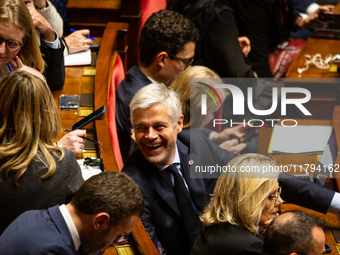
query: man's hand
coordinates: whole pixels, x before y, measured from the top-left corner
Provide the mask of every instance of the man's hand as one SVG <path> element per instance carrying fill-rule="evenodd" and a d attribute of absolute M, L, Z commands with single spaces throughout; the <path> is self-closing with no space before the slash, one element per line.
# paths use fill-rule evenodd
<path fill-rule="evenodd" d="M 238 155 L 240 155 L 241 151 L 245 149 L 247 146 L 247 144 L 245 143 L 238 143 L 238 140 L 236 139 L 230 139 L 232 140 L 228 140 L 220 144 L 219 147 L 220 147 L 226 150 L 234 153 Z"/>
<path fill-rule="evenodd" d="M 94 44 L 93 43 L 92 40 L 85 36 L 90 34 L 90 31 L 87 29 L 82 29 L 84 30 L 79 30 L 75 32 L 64 38 L 68 47 L 69 51 L 69 55 L 70 54 L 82 51 L 89 49 L 90 45 Z"/>
<path fill-rule="evenodd" d="M 50 42 L 56 41 L 55 40 L 56 38 L 55 33 L 52 27 L 48 21 L 36 10 L 34 8 L 28 7 L 26 8 L 28 8 L 32 18 L 34 26 L 40 33 L 42 38 Z"/>
<path fill-rule="evenodd" d="M 307 18 L 303 19 L 302 19 L 298 22 L 298 26 L 302 29 L 319 28 L 325 28 L 327 27 L 329 23 L 334 22 L 333 16 L 334 14 L 335 7 L 332 5 L 322 5 L 314 12 L 310 14 Z"/>
<path fill-rule="evenodd" d="M 69 150 L 73 152 L 75 156 L 81 153 L 85 143 L 85 139 L 81 138 L 86 136 L 86 130 L 76 130 L 69 133 L 64 136 L 58 141 L 61 145 L 62 148 Z"/>
<path fill-rule="evenodd" d="M 250 127 L 247 123 L 245 126 L 245 128 L 241 123 L 240 125 L 233 127 L 224 129 L 222 132 L 213 136 L 212 140 L 218 144 L 218 145 L 228 140 L 235 138 L 239 138 L 243 136 L 245 134 L 241 132 L 243 131 L 243 130 Z"/>
<path fill-rule="evenodd" d="M 251 43 L 247 36 L 241 36 L 243 37 L 238 37 L 239 44 L 241 48 L 242 52 L 243 53 L 245 57 L 247 57 L 251 49 Z"/>
<path fill-rule="evenodd" d="M 28 66 L 24 65 L 18 56 L 16 56 L 15 59 L 10 61 L 9 63 L 15 70 L 20 69 L 30 73 L 34 75 L 43 80 L 45 80 L 44 76 L 37 70 Z"/>

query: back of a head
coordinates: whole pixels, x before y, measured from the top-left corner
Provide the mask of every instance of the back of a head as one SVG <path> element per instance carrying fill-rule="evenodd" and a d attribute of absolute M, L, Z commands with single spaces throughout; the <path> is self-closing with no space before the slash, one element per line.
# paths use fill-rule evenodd
<path fill-rule="evenodd" d="M 146 108 L 150 107 L 155 104 L 161 103 L 168 107 L 168 114 L 172 119 L 174 127 L 182 113 L 181 103 L 178 94 L 172 89 L 163 84 L 153 83 L 142 88 L 136 93 L 131 101 L 130 106 L 130 118 L 133 125 L 133 114 L 136 109 L 141 108 Z"/>
<path fill-rule="evenodd" d="M 183 128 L 197 128 L 200 124 L 204 116 L 201 113 L 201 95 L 206 94 L 205 90 L 208 89 L 206 85 L 200 84 L 196 82 L 201 82 L 210 86 L 214 87 L 215 84 L 223 84 L 223 82 L 217 74 L 212 70 L 206 67 L 202 66 L 194 66 L 183 71 L 175 80 L 170 86 L 172 88 L 180 95 L 184 117 Z M 207 113 L 218 104 L 218 106 L 221 106 L 218 99 L 215 103 L 210 97 L 207 103 Z M 229 93 L 230 92 L 223 89 L 215 89 L 223 102 Z"/>
<path fill-rule="evenodd" d="M 313 236 L 312 232 L 315 227 L 323 229 L 324 227 L 324 222 L 318 218 L 313 215 L 300 211 L 287 211 L 282 214 L 274 219 L 268 227 L 264 239 L 264 243 L 263 254 L 268 255 L 288 255 L 293 252 L 299 254 L 308 254 L 313 248 Z"/>
<path fill-rule="evenodd" d="M 1 145 L 10 138 L 12 143 L 14 142 L 26 144 L 30 138 L 31 141 L 42 140 L 47 143 L 52 144 L 52 139 L 56 138 L 60 135 L 61 129 L 61 123 L 57 107 L 47 84 L 43 81 L 34 75 L 24 71 L 16 71 L 0 81 L 0 113 L 0 133 Z"/>
<path fill-rule="evenodd" d="M 82 213 L 88 215 L 93 215 L 104 211 L 110 215 L 113 225 L 117 225 L 122 220 L 131 215 L 138 215 L 140 218 L 144 212 L 144 200 L 141 191 L 135 182 L 127 175 L 121 172 L 103 172 L 92 177 L 83 183 L 83 184 L 75 194 L 70 203 L 78 210 Z"/>
<path fill-rule="evenodd" d="M 49 155 L 48 149 L 56 149 L 51 140 L 59 137 L 61 130 L 61 124 L 58 110 L 48 86 L 45 82 L 33 75 L 24 71 L 15 71 L 8 76 L 2 79 L 0 83 L 0 155 L 0 159 L 6 161 L 6 164 L 2 164 L 0 168 L 0 172 L 6 169 L 6 173 L 12 169 L 21 170 L 16 174 L 17 179 L 21 176 L 35 156 L 40 152 L 48 159 L 50 165 L 55 170 L 55 164 Z"/>
<path fill-rule="evenodd" d="M 167 10 L 160 10 L 160 11 L 151 15 L 144 24 L 140 37 L 139 42 L 140 60 L 142 65 L 149 68 L 157 53 L 165 51 L 169 54 L 175 55 L 184 50 L 184 45 L 190 42 L 196 42 L 199 36 L 198 31 L 192 22 L 184 17 L 179 13 Z"/>
<path fill-rule="evenodd" d="M 18 53 L 18 55 L 24 64 L 35 68 L 41 72 L 43 72 L 45 67 L 45 63 L 42 58 L 40 50 L 36 39 L 35 32 L 35 28 L 30 14 L 28 9 L 25 4 L 22 0 L 0 0 L 0 24 L 11 24 L 17 27 L 24 32 L 24 45 Z"/>

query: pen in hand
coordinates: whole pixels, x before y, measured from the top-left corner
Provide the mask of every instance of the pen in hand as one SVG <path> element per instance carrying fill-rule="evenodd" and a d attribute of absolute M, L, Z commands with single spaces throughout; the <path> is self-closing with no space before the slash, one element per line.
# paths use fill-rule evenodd
<path fill-rule="evenodd" d="M 95 38 L 89 35 L 84 36 L 88 38 L 90 39 L 95 40 L 97 40 Z M 72 28 L 70 30 L 71 32 L 75 32 L 78 31 Z"/>
<path fill-rule="evenodd" d="M 80 137 L 82 138 L 89 141 L 93 142 L 97 144 L 101 145 L 103 144 L 95 140 L 88 138 L 84 136 Z M 66 133 L 73 132 L 65 129 L 64 130 Z"/>

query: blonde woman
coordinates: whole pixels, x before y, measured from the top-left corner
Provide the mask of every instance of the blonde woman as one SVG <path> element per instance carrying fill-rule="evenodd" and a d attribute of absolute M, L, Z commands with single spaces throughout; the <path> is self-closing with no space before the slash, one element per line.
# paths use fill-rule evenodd
<path fill-rule="evenodd" d="M 263 241 L 257 236 L 261 230 L 265 226 L 278 215 L 279 207 L 283 202 L 280 196 L 281 192 L 278 181 L 278 173 L 270 171 L 266 174 L 242 172 L 250 167 L 257 168 L 261 170 L 275 167 L 275 163 L 270 158 L 257 154 L 245 154 L 233 159 L 228 163 L 227 168 L 231 171 L 222 173 L 216 184 L 212 200 L 205 209 L 201 219 L 205 225 L 199 234 L 191 251 L 190 255 L 219 254 L 262 254 Z"/>
<path fill-rule="evenodd" d="M 237 139 L 243 135 L 242 131 L 248 126 L 239 125 L 232 128 L 225 128 L 221 133 L 213 132 L 204 128 L 214 118 L 214 114 L 221 106 L 220 101 L 216 98 L 215 102 L 207 95 L 207 115 L 201 115 L 201 95 L 206 94 L 206 90 L 210 90 L 205 84 L 214 87 L 215 84 L 223 84 L 223 82 L 217 74 L 209 68 L 202 66 L 194 66 L 187 69 L 180 74 L 170 86 L 179 94 L 182 104 L 184 119 L 183 128 L 198 128 L 212 140 L 216 142 L 220 147 L 233 153 L 238 154 L 247 147 L 247 143 L 241 143 L 239 144 Z M 222 89 L 215 89 L 220 97 L 221 101 L 224 102 L 225 98 L 229 95 L 229 91 Z"/>
<path fill-rule="evenodd" d="M 51 142 L 61 134 L 61 123 L 57 108 L 47 84 L 35 76 L 24 71 L 15 71 L 0 82 L 0 195 L 0 202 L 1 206 L 0 215 L 0 234 L 19 215 L 23 212 L 32 209 L 45 209 L 57 204 L 67 203 L 75 192 L 81 185 L 83 181 L 79 166 L 72 152 L 57 147 Z"/>

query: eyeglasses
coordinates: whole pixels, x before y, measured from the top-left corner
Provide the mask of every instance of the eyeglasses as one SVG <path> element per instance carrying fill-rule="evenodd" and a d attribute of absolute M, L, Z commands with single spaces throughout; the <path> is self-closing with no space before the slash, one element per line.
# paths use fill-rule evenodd
<path fill-rule="evenodd" d="M 281 185 L 278 189 L 276 194 L 275 195 L 271 195 L 267 198 L 270 200 L 275 200 L 275 202 L 274 206 L 278 205 L 277 204 L 278 199 L 281 194 L 282 189 Z"/>
<path fill-rule="evenodd" d="M 0 46 L 4 41 L 5 43 L 6 49 L 10 52 L 14 53 L 15 52 L 19 51 L 23 45 L 23 44 L 18 42 L 14 40 L 6 40 L 1 37 L 0 38 Z"/>
<path fill-rule="evenodd" d="M 128 241 L 129 235 L 118 235 L 116 239 L 115 238 L 114 243 L 119 244 L 117 245 L 124 244 Z M 118 226 L 114 226 L 114 229 L 115 227 L 118 231 L 120 230 L 116 227 Z M 113 220 L 111 217 L 111 221 L 113 221 Z"/>
<path fill-rule="evenodd" d="M 193 58 L 186 60 L 183 59 L 175 56 L 173 54 L 169 54 L 168 52 L 168 54 L 171 59 L 175 59 L 180 61 L 184 63 L 185 64 L 185 68 L 189 67 L 191 64 L 192 66 L 192 64 L 194 60 L 194 58 Z"/>
<path fill-rule="evenodd" d="M 125 244 L 128 240 L 129 236 L 127 235 L 117 235 L 119 236 L 115 239 L 114 243 L 121 244 Z"/>

